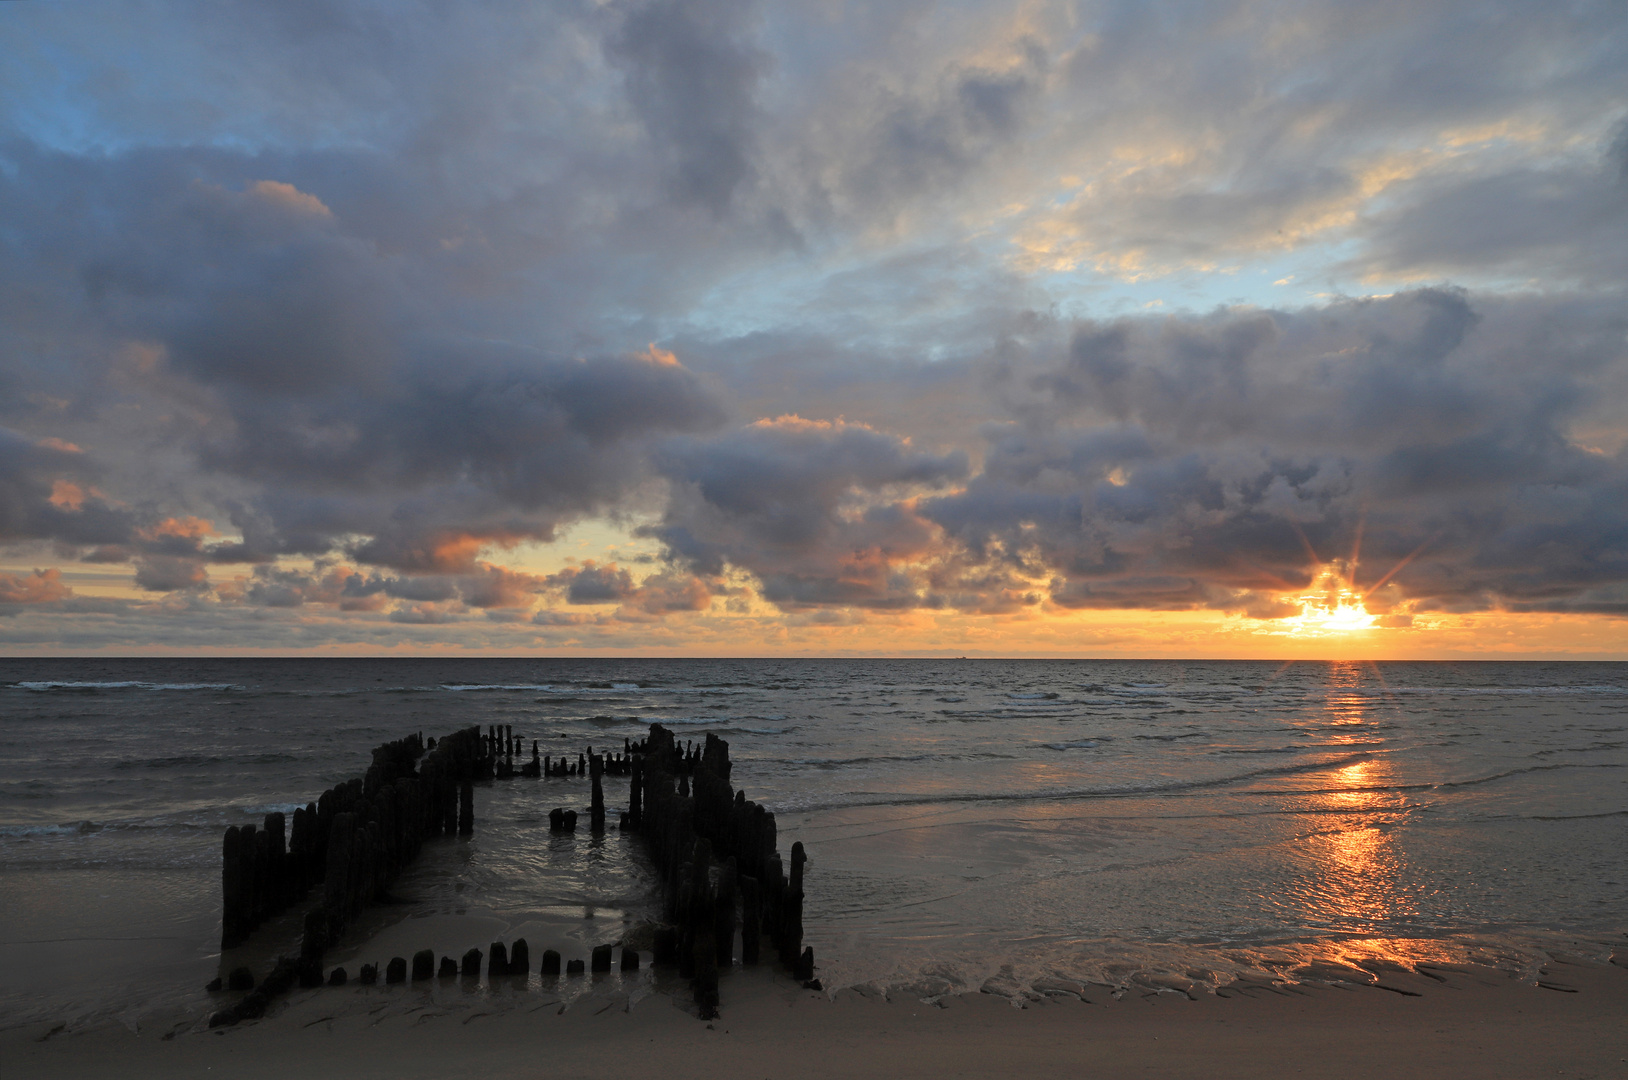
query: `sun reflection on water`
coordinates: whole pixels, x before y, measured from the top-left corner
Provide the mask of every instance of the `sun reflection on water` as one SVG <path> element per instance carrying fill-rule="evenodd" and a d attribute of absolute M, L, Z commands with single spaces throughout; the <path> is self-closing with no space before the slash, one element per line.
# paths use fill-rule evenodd
<path fill-rule="evenodd" d="M 1303 855 L 1303 875 L 1289 884 L 1282 899 L 1305 925 L 1348 933 L 1363 940 L 1345 942 L 1335 953 L 1353 952 L 1350 957 L 1329 956 L 1341 963 L 1389 963 L 1409 967 L 1434 955 L 1419 942 L 1390 936 L 1418 912 L 1416 878 L 1397 842 L 1397 831 L 1410 807 L 1391 759 L 1380 752 L 1333 768 L 1319 790 L 1305 795 L 1303 805 L 1315 827 L 1299 841 Z M 1367 728 L 1362 734 L 1329 732 L 1339 741 L 1371 743 L 1376 698 L 1363 690 L 1370 674 L 1362 663 L 1330 664 L 1319 727 L 1340 729 Z"/>

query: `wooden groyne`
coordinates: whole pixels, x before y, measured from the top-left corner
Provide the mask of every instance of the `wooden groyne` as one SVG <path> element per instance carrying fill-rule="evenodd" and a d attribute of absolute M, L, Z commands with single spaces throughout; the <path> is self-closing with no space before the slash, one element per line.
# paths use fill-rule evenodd
<path fill-rule="evenodd" d="M 708 733 L 702 745 L 680 745 L 669 729 L 653 723 L 647 737 L 615 754 L 580 753 L 576 759 L 543 757 L 535 740 L 527 763 L 524 740 L 507 727 L 468 728 L 427 744 L 419 734 L 379 746 L 365 775 L 338 785 L 296 812 L 285 843 L 285 815 L 267 814 L 264 827 L 232 827 L 223 841 L 223 949 L 243 942 L 259 923 L 303 899 L 319 883 L 321 899 L 306 912 L 300 954 L 281 958 L 258 986 L 246 967 L 231 972 L 231 988 L 249 991 L 243 999 L 210 1017 L 211 1027 L 262 1015 L 271 999 L 295 986 L 314 987 L 324 984 L 322 958 L 366 905 L 386 898 L 388 888 L 428 838 L 472 833 L 474 780 L 587 776 L 591 782 L 587 819 L 594 834 L 605 830 L 604 774 L 630 777 L 628 809 L 620 814 L 620 828 L 644 838 L 660 881 L 666 924 L 654 934 L 654 961 L 675 966 L 689 984 L 702 1016 L 712 1018 L 719 1003 L 719 971 L 733 965 L 738 934 L 742 964 L 760 963 L 766 942 L 794 978 L 815 989 L 813 949 L 802 945 L 805 858 L 802 843 L 792 845 L 789 869 L 778 851 L 775 815 L 731 787 L 728 743 Z M 530 974 L 528 945 L 521 939 L 468 950 L 459 960 L 423 949 L 411 958 L 410 981 L 478 979 L 485 959 L 489 980 Z M 561 806 L 549 813 L 551 832 L 575 832 L 578 812 Z M 386 984 L 408 982 L 408 958 L 394 956 L 384 967 Z M 614 945 L 592 949 L 592 972 L 611 971 Z M 545 949 L 538 969 L 543 976 L 560 975 L 561 955 Z M 623 972 L 639 970 L 640 953 L 623 945 L 619 965 Z M 363 985 L 379 982 L 379 965 L 364 964 L 356 976 Z M 337 967 L 325 979 L 329 986 L 345 985 L 349 974 Z M 566 976 L 584 974 L 588 966 L 576 958 L 566 964 Z"/>
<path fill-rule="evenodd" d="M 315 801 L 293 811 L 291 823 L 281 811 L 267 814 L 260 829 L 252 824 L 225 830 L 222 865 L 222 949 L 242 944 L 261 923 L 300 901 L 320 882 L 324 888 L 321 910 L 331 928 L 342 929 L 363 905 L 379 897 L 430 836 L 472 833 L 471 781 L 490 772 L 491 760 L 485 741 L 475 727 L 430 742 L 428 753 L 420 733 L 379 746 L 366 773 L 327 790 Z"/>
<path fill-rule="evenodd" d="M 322 884 L 321 901 L 306 913 L 300 957 L 282 959 L 249 997 L 210 1018 L 212 1026 L 260 1014 L 271 997 L 288 989 L 296 979 L 303 986 L 321 985 L 323 953 L 368 903 L 383 899 L 389 886 L 418 853 L 425 838 L 473 833 L 473 779 L 492 774 L 494 742 L 473 726 L 426 745 L 420 733 L 377 747 L 366 773 L 327 790 L 315 801 L 295 810 L 285 844 L 285 815 L 278 811 L 265 816 L 263 829 L 251 825 L 228 828 L 222 845 L 222 949 L 241 945 L 258 925 L 304 899 L 315 885 Z"/>
<path fill-rule="evenodd" d="M 759 963 L 764 936 L 774 945 L 777 956 L 796 979 L 813 984 L 814 951 L 802 945 L 803 876 L 806 859 L 801 843 L 793 844 L 789 876 L 777 848 L 775 815 L 731 787 L 728 743 L 709 733 L 702 747 L 680 748 L 670 729 L 654 724 L 632 757 L 629 808 L 622 825 L 645 837 L 664 886 L 664 906 L 671 926 L 656 935 L 656 963 L 676 962 L 681 977 L 691 978 L 694 997 L 705 1016 L 714 1013 L 718 1004 L 718 971 L 733 963 L 735 935 L 739 929 L 743 964 Z"/>

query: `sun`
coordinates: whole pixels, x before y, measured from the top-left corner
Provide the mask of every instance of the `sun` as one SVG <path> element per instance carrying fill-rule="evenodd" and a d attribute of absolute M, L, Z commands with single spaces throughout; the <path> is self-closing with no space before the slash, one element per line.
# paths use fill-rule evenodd
<path fill-rule="evenodd" d="M 1379 618 L 1368 612 L 1362 595 L 1353 590 L 1349 577 L 1343 573 L 1344 567 L 1337 563 L 1323 564 L 1309 591 L 1297 596 L 1285 597 L 1285 601 L 1301 603 L 1301 614 L 1280 620 L 1286 634 L 1301 637 L 1324 637 L 1350 634 L 1372 629 Z"/>

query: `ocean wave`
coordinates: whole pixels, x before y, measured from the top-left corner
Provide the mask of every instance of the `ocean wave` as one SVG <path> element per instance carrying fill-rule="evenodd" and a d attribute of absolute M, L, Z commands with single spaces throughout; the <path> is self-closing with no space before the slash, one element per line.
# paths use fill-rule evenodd
<path fill-rule="evenodd" d="M 508 683 L 510 684 L 440 684 L 437 689 L 449 692 L 544 692 L 555 691 L 553 684 Z"/>
<path fill-rule="evenodd" d="M 242 691 L 246 689 L 243 685 L 228 683 L 159 683 L 131 680 L 46 680 L 42 681 L 19 681 L 8 685 L 16 688 L 36 692 L 67 691 L 135 690 L 158 691 L 193 691 L 197 690 Z"/>
<path fill-rule="evenodd" d="M 304 808 L 308 803 L 270 803 L 239 808 L 241 813 L 257 817 L 262 817 L 268 814 L 280 812 L 291 818 L 295 810 Z"/>
<path fill-rule="evenodd" d="M 1581 820 L 1628 816 L 1628 809 L 1608 811 L 1594 813 L 1567 815 L 1530 815 L 1529 820 L 1552 821 Z"/>
<path fill-rule="evenodd" d="M 1624 768 L 1623 763 L 1593 762 L 1580 762 L 1578 763 L 1559 763 L 1511 769 L 1481 777 L 1466 780 L 1442 782 L 1439 786 L 1446 788 L 1454 788 L 1474 786 L 1528 773 L 1555 771 L 1571 769 Z"/>
<path fill-rule="evenodd" d="M 844 758 L 801 758 L 784 760 L 785 764 L 808 767 L 835 768 L 854 765 L 917 762 L 944 759 L 956 759 L 952 756 L 929 754 L 915 755 L 866 755 Z"/>
<path fill-rule="evenodd" d="M 1369 753 L 1356 753 L 1314 762 L 1256 769 L 1226 776 L 1160 783 L 1076 788 L 1033 789 L 1024 791 L 965 792 L 940 794 L 913 794 L 874 792 L 851 792 L 839 801 L 777 801 L 769 808 L 810 812 L 872 806 L 905 806 L 986 802 L 1051 802 L 1143 796 L 1160 797 L 1181 796 L 1191 792 L 1207 791 L 1263 777 L 1289 775 L 1341 767 L 1371 758 Z"/>
<path fill-rule="evenodd" d="M 11 839 L 88 836 L 105 833 L 192 832 L 217 828 L 217 823 L 187 819 L 181 820 L 163 817 L 138 820 L 112 820 L 104 821 L 88 819 L 70 822 L 21 824 L 0 826 L 0 838 Z"/>
<path fill-rule="evenodd" d="M 155 768 L 171 768 L 203 766 L 220 763 L 223 759 L 219 756 L 205 755 L 182 755 L 145 759 L 128 759 L 115 762 L 110 765 L 110 769 Z"/>
<path fill-rule="evenodd" d="M 1069 741 L 1042 744 L 1048 748 L 1059 751 L 1065 751 L 1071 749 L 1096 748 L 1099 744 L 1099 740 L 1095 739 Z"/>

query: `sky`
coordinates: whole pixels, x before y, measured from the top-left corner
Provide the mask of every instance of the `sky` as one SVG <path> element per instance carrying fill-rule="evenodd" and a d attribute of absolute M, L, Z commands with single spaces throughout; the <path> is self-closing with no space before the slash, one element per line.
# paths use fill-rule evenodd
<path fill-rule="evenodd" d="M 445 4 L 351 0 L 0 4 L 0 654 L 832 655 L 1628 659 L 1628 6 L 1605 2 L 1002 2 L 655 0 Z"/>

